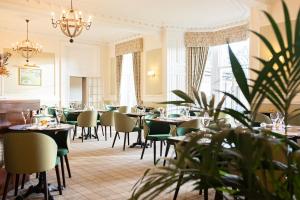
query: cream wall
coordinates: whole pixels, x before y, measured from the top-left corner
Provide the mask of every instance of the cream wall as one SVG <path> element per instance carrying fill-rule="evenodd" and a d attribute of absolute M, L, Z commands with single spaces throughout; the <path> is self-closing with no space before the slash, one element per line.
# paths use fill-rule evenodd
<path fill-rule="evenodd" d="M 252 8 L 251 12 L 250 25 L 250 29 L 254 30 L 266 36 L 270 40 L 273 45 L 277 46 L 277 41 L 275 38 L 270 25 L 265 16 L 261 11 L 260 8 Z M 250 67 L 257 69 L 261 68 L 259 62 L 252 58 L 256 56 L 261 57 L 268 59 L 270 55 L 263 43 L 253 34 L 251 32 L 250 37 L 250 57 L 251 55 L 250 63 Z M 285 34 L 283 10 L 282 8 L 281 1 L 274 1 L 276 2 L 264 9 L 268 11 L 274 18 L 279 25 L 282 33 Z M 286 0 L 287 6 L 288 6 L 292 23 L 294 23 L 297 17 L 297 13 L 300 7 L 300 0 Z M 262 108 L 264 112 L 270 111 L 274 111 L 274 109 L 269 102 L 266 101 L 263 105 Z M 299 107 L 300 103 L 300 95 L 298 95 L 293 103 L 295 104 L 294 107 Z M 254 78 L 255 76 L 253 72 L 250 72 L 250 78 Z"/>
<path fill-rule="evenodd" d="M 43 45 L 43 52 L 52 53 L 55 57 L 53 63 L 53 71 L 46 71 L 50 69 L 43 69 L 44 79 L 45 83 L 40 87 L 37 88 L 28 86 L 20 88 L 23 90 L 16 90 L 20 87 L 16 81 L 12 81 L 17 75 L 17 67 L 8 65 L 10 72 L 12 73 L 10 77 L 0 79 L 0 98 L 27 99 L 37 98 L 41 100 L 41 104 L 54 105 L 56 104 L 64 106 L 69 103 L 70 90 L 69 83 L 70 85 L 69 77 L 71 76 L 102 77 L 103 69 L 107 64 L 108 62 L 106 58 L 108 48 L 106 44 L 93 44 L 77 41 L 71 45 L 68 41 L 67 38 L 55 37 L 36 34 L 31 34 L 30 39 Z M 0 52 L 5 48 L 10 48 L 11 44 L 24 39 L 26 33 L 22 33 L 15 31 L 7 31 L 0 28 L 0 38 L 5 38 L 5 40 L 1 40 L 0 47 Z M 45 89 L 46 85 L 53 85 L 53 90 Z M 37 92 L 40 90 L 46 91 L 43 93 Z M 25 95 L 27 94 L 36 94 L 34 95 Z M 23 63 L 25 65 L 25 58 Z"/>
<path fill-rule="evenodd" d="M 143 35 L 144 46 L 143 51 L 141 55 L 142 59 L 141 60 L 141 81 L 142 99 L 145 104 L 149 104 L 153 102 L 161 101 L 164 95 L 163 90 L 163 86 L 166 79 L 165 78 L 163 72 L 164 67 L 162 61 L 162 49 L 161 33 L 153 34 L 146 35 L 148 34 Z M 107 85 L 104 88 L 104 99 L 108 101 L 116 101 L 116 71 L 115 48 L 115 43 L 110 43 L 108 52 L 108 58 L 109 62 L 108 67 L 104 69 L 106 75 L 102 78 Z M 147 71 L 154 68 L 157 69 L 157 76 L 153 79 L 147 76 Z"/>

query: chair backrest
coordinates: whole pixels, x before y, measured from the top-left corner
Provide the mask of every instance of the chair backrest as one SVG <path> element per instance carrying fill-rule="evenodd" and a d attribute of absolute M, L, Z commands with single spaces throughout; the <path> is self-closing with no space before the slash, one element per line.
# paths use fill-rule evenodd
<path fill-rule="evenodd" d="M 109 111 L 107 112 L 102 113 L 100 117 L 100 121 L 101 125 L 106 126 L 114 126 L 114 113 L 116 112 Z"/>
<path fill-rule="evenodd" d="M 271 117 L 269 117 L 266 115 L 261 113 L 257 113 L 254 120 L 256 122 L 262 123 L 271 124 L 272 122 L 270 118 Z"/>
<path fill-rule="evenodd" d="M 179 125 L 179 127 L 177 127 L 176 134 L 178 136 L 182 136 L 189 132 L 198 130 L 203 126 L 200 119 L 195 119 L 193 120 L 187 121 Z"/>
<path fill-rule="evenodd" d="M 297 117 L 294 117 L 288 120 L 288 124 L 294 126 L 300 126 L 300 116 L 295 116 Z"/>
<path fill-rule="evenodd" d="M 118 108 L 118 112 L 121 113 L 127 113 L 127 106 L 121 106 Z"/>
<path fill-rule="evenodd" d="M 78 125 L 80 127 L 96 127 L 97 125 L 97 115 L 98 115 L 97 111 L 85 111 L 81 113 L 80 113 L 77 119 Z"/>
<path fill-rule="evenodd" d="M 118 132 L 131 132 L 134 128 L 136 124 L 136 120 L 135 120 L 128 116 L 122 113 L 115 112 L 114 115 L 115 130 Z"/>
<path fill-rule="evenodd" d="M 146 137 L 148 135 L 157 135 L 166 134 L 170 134 L 171 128 L 169 124 L 162 122 L 146 120 L 144 122 L 144 136 Z"/>
<path fill-rule="evenodd" d="M 178 118 L 182 115 L 174 113 L 173 114 L 169 114 L 168 117 L 171 118 Z"/>
<path fill-rule="evenodd" d="M 57 146 L 54 140 L 50 137 L 44 134 L 40 133 L 7 133 L 4 137 L 4 161 L 6 170 L 11 173 L 18 174 L 28 174 L 47 171 L 54 168 L 56 163 L 57 153 Z"/>
<path fill-rule="evenodd" d="M 52 117 L 56 117 L 56 111 L 57 111 L 55 107 L 48 107 L 48 114 L 54 116 Z"/>

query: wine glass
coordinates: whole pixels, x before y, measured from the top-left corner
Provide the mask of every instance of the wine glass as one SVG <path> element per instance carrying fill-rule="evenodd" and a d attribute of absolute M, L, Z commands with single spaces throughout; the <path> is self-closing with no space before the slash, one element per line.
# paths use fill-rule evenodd
<path fill-rule="evenodd" d="M 210 123 L 210 118 L 208 113 L 206 111 L 203 116 L 203 123 L 204 127 L 208 127 Z"/>
<path fill-rule="evenodd" d="M 60 123 L 62 115 L 63 115 L 62 110 L 57 110 L 56 113 L 56 118 L 58 126 L 60 126 Z"/>
<path fill-rule="evenodd" d="M 275 127 L 276 125 L 276 123 L 278 119 L 278 113 L 276 112 L 272 113 L 271 112 L 270 117 L 272 122 L 272 126 Z"/>
<path fill-rule="evenodd" d="M 21 113 L 25 126 L 27 123 L 26 124 L 27 121 L 26 114 L 22 111 Z"/>
<path fill-rule="evenodd" d="M 185 108 L 185 112 L 187 119 L 190 115 L 190 108 L 188 107 Z"/>

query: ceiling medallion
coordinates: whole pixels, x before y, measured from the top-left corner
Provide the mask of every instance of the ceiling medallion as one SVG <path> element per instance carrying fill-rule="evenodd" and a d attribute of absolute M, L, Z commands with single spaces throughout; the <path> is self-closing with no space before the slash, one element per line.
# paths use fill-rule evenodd
<path fill-rule="evenodd" d="M 26 40 L 21 41 L 23 42 L 18 42 L 15 44 L 13 44 L 13 51 L 15 51 L 23 57 L 26 58 L 26 62 L 28 63 L 30 58 L 34 56 L 42 51 L 42 46 L 39 44 L 29 40 L 28 35 L 28 27 L 29 21 L 30 20 L 26 19 L 27 27 L 27 35 Z"/>
<path fill-rule="evenodd" d="M 84 28 L 87 30 L 89 30 L 91 26 L 92 22 L 91 21 L 91 17 L 90 15 L 87 21 L 84 21 L 82 18 L 82 12 L 77 10 L 73 9 L 73 5 L 72 0 L 71 1 L 71 7 L 67 12 L 64 10 L 62 11 L 61 18 L 58 20 L 55 19 L 55 15 L 56 14 L 52 13 L 52 24 L 54 28 L 57 28 L 58 24 L 59 25 L 61 30 L 64 34 L 65 35 L 71 39 L 69 40 L 72 44 L 73 40 L 74 42 L 73 38 L 76 37 L 81 34 L 81 33 Z"/>

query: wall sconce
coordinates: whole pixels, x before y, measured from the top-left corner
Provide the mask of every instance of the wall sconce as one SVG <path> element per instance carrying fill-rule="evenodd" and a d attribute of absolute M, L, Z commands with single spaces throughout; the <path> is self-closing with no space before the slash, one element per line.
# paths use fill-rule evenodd
<path fill-rule="evenodd" d="M 147 73 L 148 76 L 154 78 L 155 76 L 155 71 L 151 70 L 150 69 Z"/>

